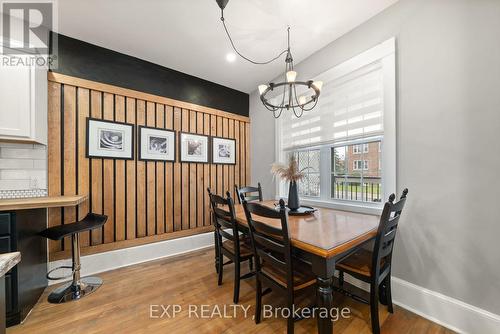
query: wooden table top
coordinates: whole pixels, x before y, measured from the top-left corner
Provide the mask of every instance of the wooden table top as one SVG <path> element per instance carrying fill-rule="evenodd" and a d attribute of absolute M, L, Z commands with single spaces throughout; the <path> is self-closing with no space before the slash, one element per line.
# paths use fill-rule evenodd
<path fill-rule="evenodd" d="M 379 216 L 331 209 L 327 208 L 316 208 L 318 209 L 314 214 L 302 216 L 289 216 L 289 227 L 292 245 L 307 252 L 326 258 L 332 257 L 360 244 L 369 239 L 375 237 L 377 228 L 379 223 Z M 235 205 L 236 217 L 240 224 L 247 226 L 247 222 L 242 205 Z M 278 220 L 259 218 L 260 222 L 267 223 L 272 226 L 281 227 Z M 264 201 L 263 204 L 272 207 L 276 201 Z"/>
<path fill-rule="evenodd" d="M 87 195 L 72 195 L 70 196 L 59 196 L 37 197 L 30 198 L 8 199 L 0 199 L 0 211 L 21 210 L 27 209 L 46 208 L 57 207 L 74 206 L 78 205 L 87 200 Z"/>

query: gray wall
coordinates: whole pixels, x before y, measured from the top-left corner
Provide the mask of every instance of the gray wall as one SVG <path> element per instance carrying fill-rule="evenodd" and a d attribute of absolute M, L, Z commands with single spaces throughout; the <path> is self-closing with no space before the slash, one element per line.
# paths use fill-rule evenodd
<path fill-rule="evenodd" d="M 409 187 L 409 200 L 400 225 L 393 262 L 395 276 L 415 284 L 457 299 L 500 315 L 500 180 L 500 146 L 497 140 L 500 129 L 500 0 L 402 0 L 372 19 L 327 46 L 296 66 L 300 77 L 305 78 L 316 75 L 393 36 L 397 37 L 398 124 L 397 188 Z M 259 105 L 258 94 L 254 92 L 250 98 L 250 115 L 252 119 L 252 179 L 263 181 L 267 196 L 274 196 L 274 187 L 270 186 L 269 166 L 274 160 L 274 128 L 272 116 Z"/>

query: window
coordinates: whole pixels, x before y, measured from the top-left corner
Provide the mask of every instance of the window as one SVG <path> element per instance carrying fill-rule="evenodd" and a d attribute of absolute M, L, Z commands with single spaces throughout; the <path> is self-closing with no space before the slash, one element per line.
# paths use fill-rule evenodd
<path fill-rule="evenodd" d="M 286 112 L 276 121 L 277 137 L 277 155 L 282 162 L 290 154 L 296 154 L 301 169 L 305 168 L 306 177 L 299 184 L 299 193 L 301 197 L 315 201 L 330 202 L 334 205 L 343 206 L 352 204 L 379 207 L 381 202 L 395 189 L 395 40 L 391 39 L 331 69 L 315 78 L 324 82 L 318 105 L 313 110 L 304 112 L 301 118 L 296 118 L 292 112 Z M 287 185 L 281 181 L 278 190 L 280 196 L 287 196 Z"/>
<path fill-rule="evenodd" d="M 368 170 L 368 161 L 366 160 L 354 160 L 353 169 L 354 170 Z"/>
<path fill-rule="evenodd" d="M 302 151 L 292 152 L 295 156 L 297 160 L 299 170 L 302 170 L 305 175 L 303 179 L 298 182 L 299 196 L 320 197 L 320 150 L 309 150 L 307 151 Z"/>
<path fill-rule="evenodd" d="M 353 148 L 353 154 L 369 153 L 369 148 L 368 144 L 363 144 L 361 145 L 354 145 Z"/>
<path fill-rule="evenodd" d="M 376 149 L 380 141 L 375 141 L 365 144 L 372 149 L 367 150 L 372 154 L 363 154 L 363 160 L 360 160 L 358 155 L 354 153 L 354 145 L 338 146 L 331 149 L 332 159 L 331 188 L 331 198 L 334 200 L 343 200 L 367 202 L 381 202 L 381 190 L 382 190 L 380 169 L 373 169 L 373 166 L 377 166 L 380 160 L 380 154 Z"/>

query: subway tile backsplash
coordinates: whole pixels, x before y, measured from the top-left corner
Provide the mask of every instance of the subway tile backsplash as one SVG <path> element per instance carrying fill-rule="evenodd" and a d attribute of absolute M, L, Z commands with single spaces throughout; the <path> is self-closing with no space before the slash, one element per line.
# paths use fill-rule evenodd
<path fill-rule="evenodd" d="M 9 198 L 38 197 L 47 195 L 47 151 L 45 146 L 36 144 L 10 143 L 0 143 L 0 198 Z"/>

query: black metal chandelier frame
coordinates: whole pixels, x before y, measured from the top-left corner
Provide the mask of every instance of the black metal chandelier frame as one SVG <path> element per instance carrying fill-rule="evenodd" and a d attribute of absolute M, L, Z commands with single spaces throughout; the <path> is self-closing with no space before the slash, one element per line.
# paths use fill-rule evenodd
<path fill-rule="evenodd" d="M 288 81 L 286 74 L 294 70 L 293 62 L 293 58 L 290 51 L 290 30 L 289 26 L 287 30 L 288 36 L 288 42 L 287 55 L 285 61 L 286 66 L 285 69 L 285 79 L 283 82 L 275 83 L 269 83 L 266 89 L 260 92 L 260 98 L 264 106 L 270 111 L 272 111 L 275 118 L 279 118 L 284 110 L 292 110 L 294 114 L 297 118 L 301 117 L 304 111 L 312 110 L 317 104 L 320 93 L 320 88 L 315 86 L 313 80 L 305 81 Z M 265 96 L 279 87 L 283 87 L 283 91 L 281 101 L 279 104 L 272 104 Z M 314 91 L 314 94 L 310 96 L 310 100 L 299 101 L 297 90 L 297 86 L 304 86 Z M 307 97 L 304 93 L 302 96 Z"/>
<path fill-rule="evenodd" d="M 304 111 L 308 111 L 313 109 L 317 105 L 321 90 L 322 82 L 310 80 L 308 81 L 296 81 L 295 79 L 297 74 L 294 70 L 293 59 L 290 46 L 290 27 L 287 28 L 287 48 L 277 56 L 267 61 L 261 62 L 250 59 L 238 51 L 232 39 L 225 23 L 224 14 L 224 9 L 229 0 L 216 0 L 221 10 L 221 20 L 232 47 L 239 56 L 251 63 L 259 65 L 268 64 L 278 59 L 284 54 L 286 54 L 285 63 L 285 80 L 282 82 L 274 83 L 272 82 L 266 85 L 259 85 L 260 98 L 265 108 L 273 113 L 274 118 L 279 118 L 284 110 L 292 110 L 294 114 L 297 118 L 301 117 Z M 269 98 L 265 98 L 271 94 L 269 93 L 281 88 L 279 87 L 283 87 L 283 91 L 280 103 L 272 103 Z M 298 96 L 296 88 L 299 87 L 306 87 L 307 91 Z"/>

